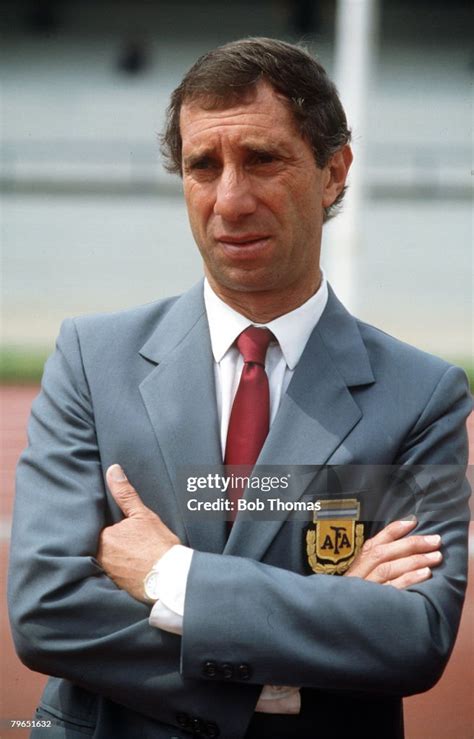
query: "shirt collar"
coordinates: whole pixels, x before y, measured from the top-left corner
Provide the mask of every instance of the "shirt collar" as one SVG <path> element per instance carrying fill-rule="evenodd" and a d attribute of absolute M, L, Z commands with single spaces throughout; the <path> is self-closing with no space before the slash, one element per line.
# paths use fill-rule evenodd
<path fill-rule="evenodd" d="M 322 272 L 322 280 L 317 292 L 298 308 L 275 319 L 265 324 L 257 324 L 236 311 L 214 293 L 206 278 L 204 284 L 204 298 L 209 325 L 212 350 L 215 362 L 219 363 L 241 332 L 251 325 L 267 328 L 272 331 L 278 342 L 289 370 L 293 370 L 299 361 L 308 340 L 313 330 L 319 321 L 327 303 L 328 295 L 327 280 Z"/>

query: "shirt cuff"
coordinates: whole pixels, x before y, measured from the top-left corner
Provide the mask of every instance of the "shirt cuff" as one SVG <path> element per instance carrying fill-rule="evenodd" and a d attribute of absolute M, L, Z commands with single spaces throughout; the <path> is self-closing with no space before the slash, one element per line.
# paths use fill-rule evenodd
<path fill-rule="evenodd" d="M 299 714 L 301 709 L 301 698 L 300 689 L 296 687 L 273 685 L 264 685 L 255 709 L 256 712 L 278 714 Z"/>
<path fill-rule="evenodd" d="M 193 549 L 180 545 L 174 545 L 153 567 L 158 576 L 158 584 L 157 589 L 158 599 L 152 609 L 149 619 L 149 625 L 177 634 L 182 634 L 182 629 L 186 587 L 193 554 Z"/>

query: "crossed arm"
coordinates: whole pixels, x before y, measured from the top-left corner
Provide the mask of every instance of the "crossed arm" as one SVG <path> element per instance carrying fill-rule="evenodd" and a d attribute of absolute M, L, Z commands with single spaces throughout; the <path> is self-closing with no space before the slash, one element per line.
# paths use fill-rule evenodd
<path fill-rule="evenodd" d="M 144 578 L 158 560 L 175 545 L 180 544 L 178 537 L 165 525 L 158 515 L 144 505 L 137 493 L 118 464 L 110 466 L 107 472 L 107 481 L 110 491 L 125 517 L 121 522 L 102 529 L 97 559 L 108 576 L 123 590 L 139 601 L 147 602 L 143 586 Z M 345 576 L 362 578 L 368 581 L 401 589 L 423 582 L 431 577 L 431 570 L 442 562 L 441 539 L 440 535 L 409 535 L 416 525 L 416 518 L 391 522 L 375 536 L 364 543 L 361 551 L 347 572 Z"/>
<path fill-rule="evenodd" d="M 460 593 L 454 581 L 449 592 L 437 578 L 433 590 L 423 589 L 431 578 L 432 570 L 442 563 L 441 538 L 438 534 L 411 534 L 417 523 L 414 519 L 393 521 L 366 543 L 348 572 L 343 578 L 324 576 L 305 577 L 244 558 L 194 552 L 186 596 L 182 651 L 182 672 L 187 677 L 202 677 L 201 667 L 208 660 L 233 662 L 246 659 L 256 665 L 251 680 L 258 685 L 272 683 L 349 690 L 357 685 L 359 690 L 408 694 L 428 689 L 437 681 L 443 669 L 457 625 L 455 616 Z M 98 558 L 105 571 L 117 585 L 138 600 L 144 600 L 143 579 L 154 563 L 179 541 L 157 516 L 144 505 L 131 485 L 116 465 L 107 472 L 107 481 L 112 494 L 125 516 L 120 523 L 104 529 L 101 535 Z M 228 620 L 221 618 L 227 611 L 234 617 Z M 334 641 L 334 633 L 345 636 Z M 451 555 L 460 543 L 455 540 Z"/>

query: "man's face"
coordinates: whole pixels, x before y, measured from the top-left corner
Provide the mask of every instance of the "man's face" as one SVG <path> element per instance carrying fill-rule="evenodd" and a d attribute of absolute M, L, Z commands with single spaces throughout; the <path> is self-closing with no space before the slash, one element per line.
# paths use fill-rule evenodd
<path fill-rule="evenodd" d="M 183 145 L 183 185 L 191 228 L 204 261 L 206 274 L 217 293 L 224 297 L 240 292 L 253 293 L 268 291 L 301 296 L 300 302 L 306 300 L 317 288 L 319 281 L 319 263 L 323 208 L 328 204 L 327 186 L 330 176 L 329 168 L 318 169 L 310 145 L 301 137 L 285 101 L 267 83 L 260 83 L 249 100 L 221 110 L 200 108 L 199 101 L 183 105 L 180 121 L 180 127 Z"/>

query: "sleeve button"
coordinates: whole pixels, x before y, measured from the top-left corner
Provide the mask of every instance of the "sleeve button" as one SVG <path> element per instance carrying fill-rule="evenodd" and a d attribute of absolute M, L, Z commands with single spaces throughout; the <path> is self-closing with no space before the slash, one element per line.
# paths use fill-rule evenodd
<path fill-rule="evenodd" d="M 232 664 L 228 663 L 224 663 L 223 665 L 222 663 L 222 671 L 224 679 L 228 680 L 233 678 L 234 673 L 234 669 Z"/>
<path fill-rule="evenodd" d="M 195 717 L 191 719 L 190 723 L 190 727 L 192 730 L 194 735 L 199 736 L 203 735 L 203 723 L 200 718 Z"/>
<path fill-rule="evenodd" d="M 216 676 L 217 672 L 217 666 L 215 662 L 211 661 L 207 661 L 203 666 L 202 671 L 204 675 L 204 676 L 209 677 L 211 678 Z"/>
<path fill-rule="evenodd" d="M 250 678 L 251 674 L 251 670 L 249 665 L 244 663 L 242 663 L 238 668 L 238 674 L 241 680 L 247 680 Z"/>

